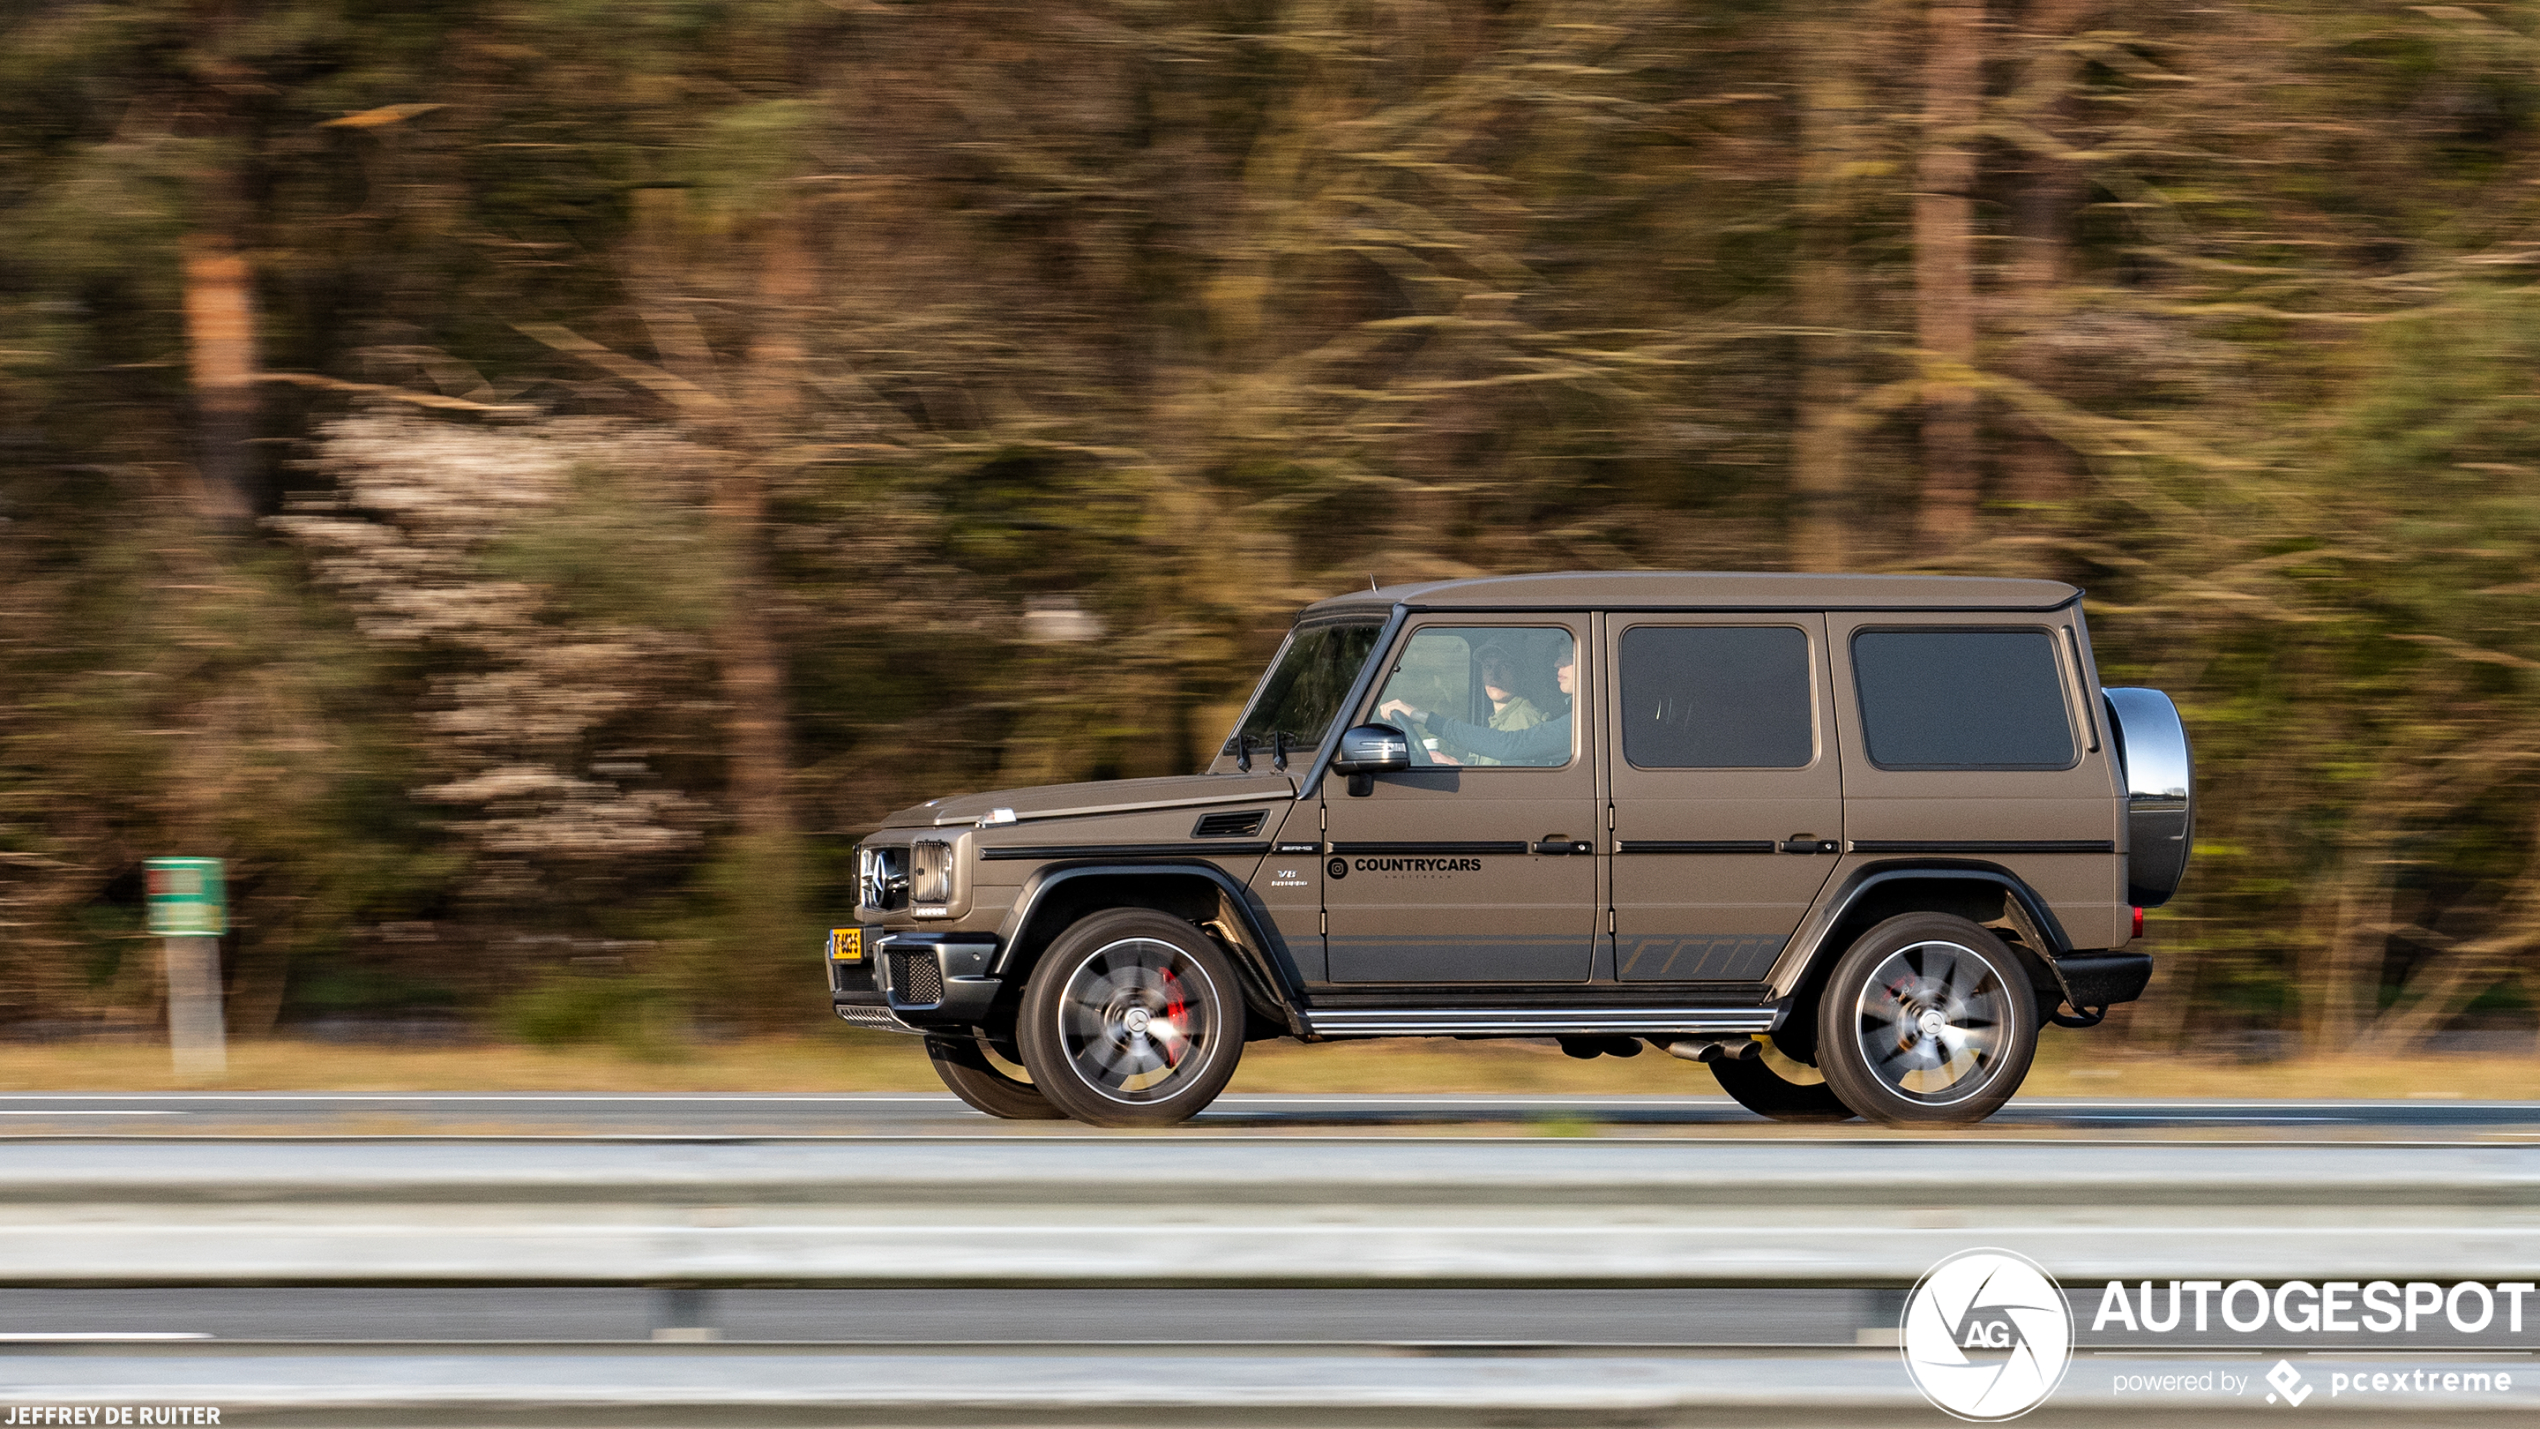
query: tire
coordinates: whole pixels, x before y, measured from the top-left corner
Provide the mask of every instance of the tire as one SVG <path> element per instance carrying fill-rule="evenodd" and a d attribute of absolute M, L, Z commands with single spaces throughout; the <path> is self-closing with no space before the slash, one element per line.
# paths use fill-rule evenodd
<path fill-rule="evenodd" d="M 1857 1114 L 1838 1097 L 1817 1069 L 1778 1053 L 1768 1041 L 1764 1055 L 1748 1060 L 1711 1062 L 1710 1069 L 1723 1090 L 1748 1110 L 1779 1122 L 1828 1123 L 1850 1120 Z"/>
<path fill-rule="evenodd" d="M 1870 1119 L 1897 1126 L 1965 1125 L 1981 1121 L 2007 1102 L 2024 1079 L 2033 1058 L 2039 1022 L 2039 999 L 2025 967 L 1999 938 L 1971 921 L 1951 915 L 1917 912 L 1888 919 L 1869 930 L 1836 963 L 1819 1005 L 1818 1064 L 1841 1101 Z"/>
<path fill-rule="evenodd" d="M 1242 1053 L 1247 1013 L 1233 963 L 1205 934 L 1179 918 L 1146 909 L 1118 909 L 1091 915 L 1071 927 L 1045 952 L 1026 986 L 1016 1037 L 1034 1085 L 1060 1112 L 1091 1125 L 1115 1127 L 1161 1126 L 1182 1122 L 1206 1107 L 1231 1079 Z"/>
<path fill-rule="evenodd" d="M 927 1053 L 936 1073 L 949 1090 L 970 1106 L 995 1118 L 1018 1120 L 1064 1120 L 1067 1114 L 1052 1104 L 1032 1083 L 1010 1076 L 990 1059 L 982 1037 L 971 1034 L 954 1036 L 930 1036 L 925 1039 Z"/>

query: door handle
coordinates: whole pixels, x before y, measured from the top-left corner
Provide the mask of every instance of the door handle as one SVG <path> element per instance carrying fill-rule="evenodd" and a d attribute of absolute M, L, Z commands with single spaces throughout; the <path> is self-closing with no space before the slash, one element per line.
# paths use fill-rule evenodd
<path fill-rule="evenodd" d="M 1820 839 L 1810 834 L 1795 834 L 1781 844 L 1781 852 L 1793 854 L 1816 854 L 1837 853 L 1841 851 L 1840 840 Z"/>
<path fill-rule="evenodd" d="M 1535 844 L 1533 851 L 1541 855 L 1561 855 L 1588 854 L 1594 852 L 1592 843 L 1582 840 L 1575 840 L 1564 834 L 1548 834 Z"/>

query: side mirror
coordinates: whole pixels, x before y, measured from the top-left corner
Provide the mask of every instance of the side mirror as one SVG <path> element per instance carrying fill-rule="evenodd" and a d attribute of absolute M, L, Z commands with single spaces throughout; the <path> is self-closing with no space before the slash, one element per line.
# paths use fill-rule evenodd
<path fill-rule="evenodd" d="M 1334 772 L 1349 776 L 1349 794 L 1363 798 L 1372 793 L 1374 775 L 1405 771 L 1411 766 L 1409 737 L 1400 730 L 1384 724 L 1365 724 L 1348 729 L 1342 734 L 1330 768 Z"/>

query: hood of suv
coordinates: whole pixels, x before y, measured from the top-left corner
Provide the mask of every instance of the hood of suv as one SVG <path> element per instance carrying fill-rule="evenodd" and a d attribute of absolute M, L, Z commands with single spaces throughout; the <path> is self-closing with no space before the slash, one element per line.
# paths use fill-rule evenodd
<path fill-rule="evenodd" d="M 1287 774 L 1265 773 L 1196 775 L 1067 784 L 981 793 L 940 799 L 890 814 L 883 822 L 884 827 L 937 827 L 972 824 L 995 809 L 1012 809 L 1018 822 L 1294 797 L 1295 784 Z"/>

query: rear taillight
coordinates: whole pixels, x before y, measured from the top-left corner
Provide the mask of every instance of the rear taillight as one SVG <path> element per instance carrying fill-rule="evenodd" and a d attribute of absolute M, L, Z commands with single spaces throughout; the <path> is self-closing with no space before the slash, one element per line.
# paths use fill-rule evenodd
<path fill-rule="evenodd" d="M 2139 906 L 2132 907 L 2132 938 L 2139 939 L 2144 936 L 2144 929 L 2145 909 Z"/>

